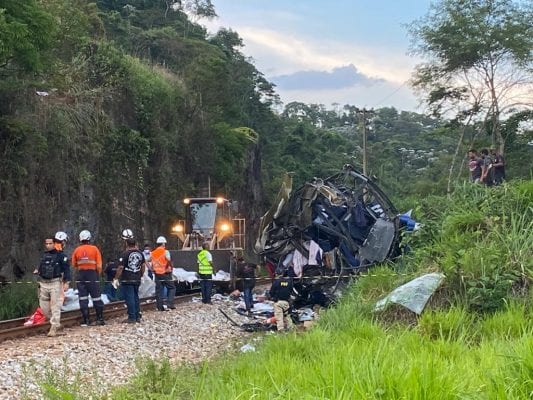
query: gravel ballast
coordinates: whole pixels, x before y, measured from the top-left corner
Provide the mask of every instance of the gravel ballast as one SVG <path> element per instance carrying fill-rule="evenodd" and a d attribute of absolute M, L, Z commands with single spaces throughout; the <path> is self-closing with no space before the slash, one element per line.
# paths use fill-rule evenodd
<path fill-rule="evenodd" d="M 65 329 L 66 335 L 50 338 L 43 335 L 22 339 L 0 342 L 0 399 L 19 399 L 23 398 L 38 399 L 42 398 L 37 383 L 56 378 L 68 380 L 78 379 L 86 390 L 99 395 L 109 392 L 109 387 L 126 382 L 136 373 L 136 360 L 143 358 L 159 359 L 168 358 L 172 363 L 204 361 L 226 351 L 239 351 L 237 346 L 250 338 L 250 334 L 232 325 L 217 308 L 231 311 L 234 302 L 220 300 L 211 305 L 205 305 L 194 302 L 181 304 L 174 310 L 166 312 L 144 311 L 141 324 L 126 324 L 122 322 L 126 316 L 107 321 L 105 326 L 76 327 Z"/>

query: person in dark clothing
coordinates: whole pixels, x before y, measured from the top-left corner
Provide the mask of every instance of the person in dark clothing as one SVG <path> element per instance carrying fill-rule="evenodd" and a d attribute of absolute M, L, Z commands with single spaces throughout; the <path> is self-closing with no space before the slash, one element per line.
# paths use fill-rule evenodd
<path fill-rule="evenodd" d="M 35 269 L 34 274 L 38 275 L 39 285 L 39 304 L 44 314 L 50 321 L 51 327 L 48 336 L 51 337 L 62 335 L 60 323 L 62 286 L 70 281 L 70 268 L 68 263 L 68 259 L 62 251 L 55 248 L 52 237 L 45 239 L 45 251 L 41 259 L 39 266 Z"/>
<path fill-rule="evenodd" d="M 270 291 L 270 297 L 274 302 L 274 315 L 276 319 L 277 330 L 281 331 L 285 330 L 284 317 L 284 313 L 288 311 L 290 305 L 289 303 L 290 297 L 293 291 L 293 279 L 290 277 L 284 277 L 278 273 L 276 277 L 273 281 Z M 290 318 L 288 318 L 288 329 L 292 324 Z"/>
<path fill-rule="evenodd" d="M 246 263 L 243 258 L 239 258 L 237 268 L 237 277 L 241 280 L 243 291 L 243 296 L 247 313 L 250 315 L 253 307 L 253 289 L 255 286 L 255 275 L 256 265 L 250 263 Z"/>
<path fill-rule="evenodd" d="M 502 184 L 505 179 L 505 161 L 503 157 L 495 148 L 491 148 L 490 150 L 492 161 L 492 179 L 494 185 L 498 185 Z"/>
<path fill-rule="evenodd" d="M 113 302 L 119 300 L 118 291 L 113 285 L 112 281 L 114 280 L 116 273 L 118 267 L 116 261 L 112 259 L 108 259 L 106 264 L 104 267 L 103 271 L 105 274 L 106 280 L 105 278 L 104 292 L 102 293 L 106 294 L 110 302 Z"/>
<path fill-rule="evenodd" d="M 481 152 L 481 164 L 482 174 L 480 180 L 480 182 L 486 185 L 487 186 L 492 186 L 493 183 L 492 178 L 492 162 L 491 158 L 487 149 L 482 149 Z"/>
<path fill-rule="evenodd" d="M 126 246 L 126 250 L 119 258 L 117 271 L 114 279 L 120 280 L 123 296 L 127 306 L 127 310 L 128 318 L 123 322 L 130 323 L 139 323 L 141 319 L 139 295 L 139 288 L 145 269 L 145 258 L 143 254 L 137 247 L 135 240 L 132 235 L 125 240 Z"/>

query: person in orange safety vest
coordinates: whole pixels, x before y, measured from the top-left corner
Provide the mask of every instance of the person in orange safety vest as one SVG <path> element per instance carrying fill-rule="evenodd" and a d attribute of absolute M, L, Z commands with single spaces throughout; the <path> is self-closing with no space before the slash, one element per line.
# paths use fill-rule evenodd
<path fill-rule="evenodd" d="M 156 289 L 156 305 L 158 311 L 168 311 L 171 309 L 175 309 L 174 300 L 176 289 L 172 274 L 172 266 L 170 252 L 166 248 L 166 238 L 162 236 L 159 236 L 156 241 L 157 247 L 150 253 L 151 263 L 155 279 Z M 165 299 L 164 292 L 165 287 L 167 290 L 167 294 Z"/>
<path fill-rule="evenodd" d="M 105 325 L 103 314 L 103 303 L 101 297 L 100 282 L 99 278 L 102 271 L 102 258 L 99 249 L 95 246 L 90 244 L 91 234 L 88 230 L 84 230 L 79 233 L 80 245 L 74 251 L 72 255 L 72 266 L 77 272 L 77 284 L 79 299 L 80 310 L 83 318 L 81 326 L 87 326 L 91 324 L 89 316 L 89 295 L 91 296 L 96 314 L 96 325 Z"/>

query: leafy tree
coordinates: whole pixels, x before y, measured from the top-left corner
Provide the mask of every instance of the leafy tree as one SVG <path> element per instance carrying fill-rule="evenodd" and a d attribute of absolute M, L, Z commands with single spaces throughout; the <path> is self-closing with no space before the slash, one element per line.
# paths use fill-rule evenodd
<path fill-rule="evenodd" d="M 43 65 L 43 60 L 47 50 L 52 42 L 52 39 L 55 28 L 54 20 L 53 16 L 44 9 L 39 2 L 32 0 L 21 2 L 17 0 L 5 0 L 0 3 L 0 71 L 7 69 L 21 69 L 27 71 L 39 70 Z"/>
<path fill-rule="evenodd" d="M 425 93 L 427 102 L 435 112 L 440 113 L 453 110 L 461 121 L 481 119 L 485 122 L 482 126 L 492 135 L 492 141 L 503 153 L 505 144 L 501 129 L 501 117 L 510 107 L 525 106 L 532 106 L 530 94 L 532 79 L 533 45 L 533 9 L 531 3 L 508 0 L 442 0 L 434 4 L 425 18 L 415 21 L 410 27 L 414 52 L 428 59 L 417 67 L 413 82 L 415 87 Z"/>

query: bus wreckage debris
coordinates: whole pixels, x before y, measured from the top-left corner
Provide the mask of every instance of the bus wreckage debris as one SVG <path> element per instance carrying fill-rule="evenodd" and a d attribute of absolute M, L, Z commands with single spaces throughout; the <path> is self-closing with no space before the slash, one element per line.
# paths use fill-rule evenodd
<path fill-rule="evenodd" d="M 295 277 L 295 287 L 298 293 L 296 302 L 326 306 L 336 297 L 337 288 L 344 279 L 365 271 L 374 264 L 392 259 L 401 254 L 400 237 L 401 230 L 410 231 L 417 230 L 419 225 L 411 218 L 410 213 L 399 214 L 388 197 L 372 180 L 349 165 L 345 165 L 341 172 L 325 179 L 316 178 L 292 192 L 292 178 L 289 174 L 284 177 L 280 190 L 272 207 L 261 219 L 255 250 L 273 271 Z"/>

